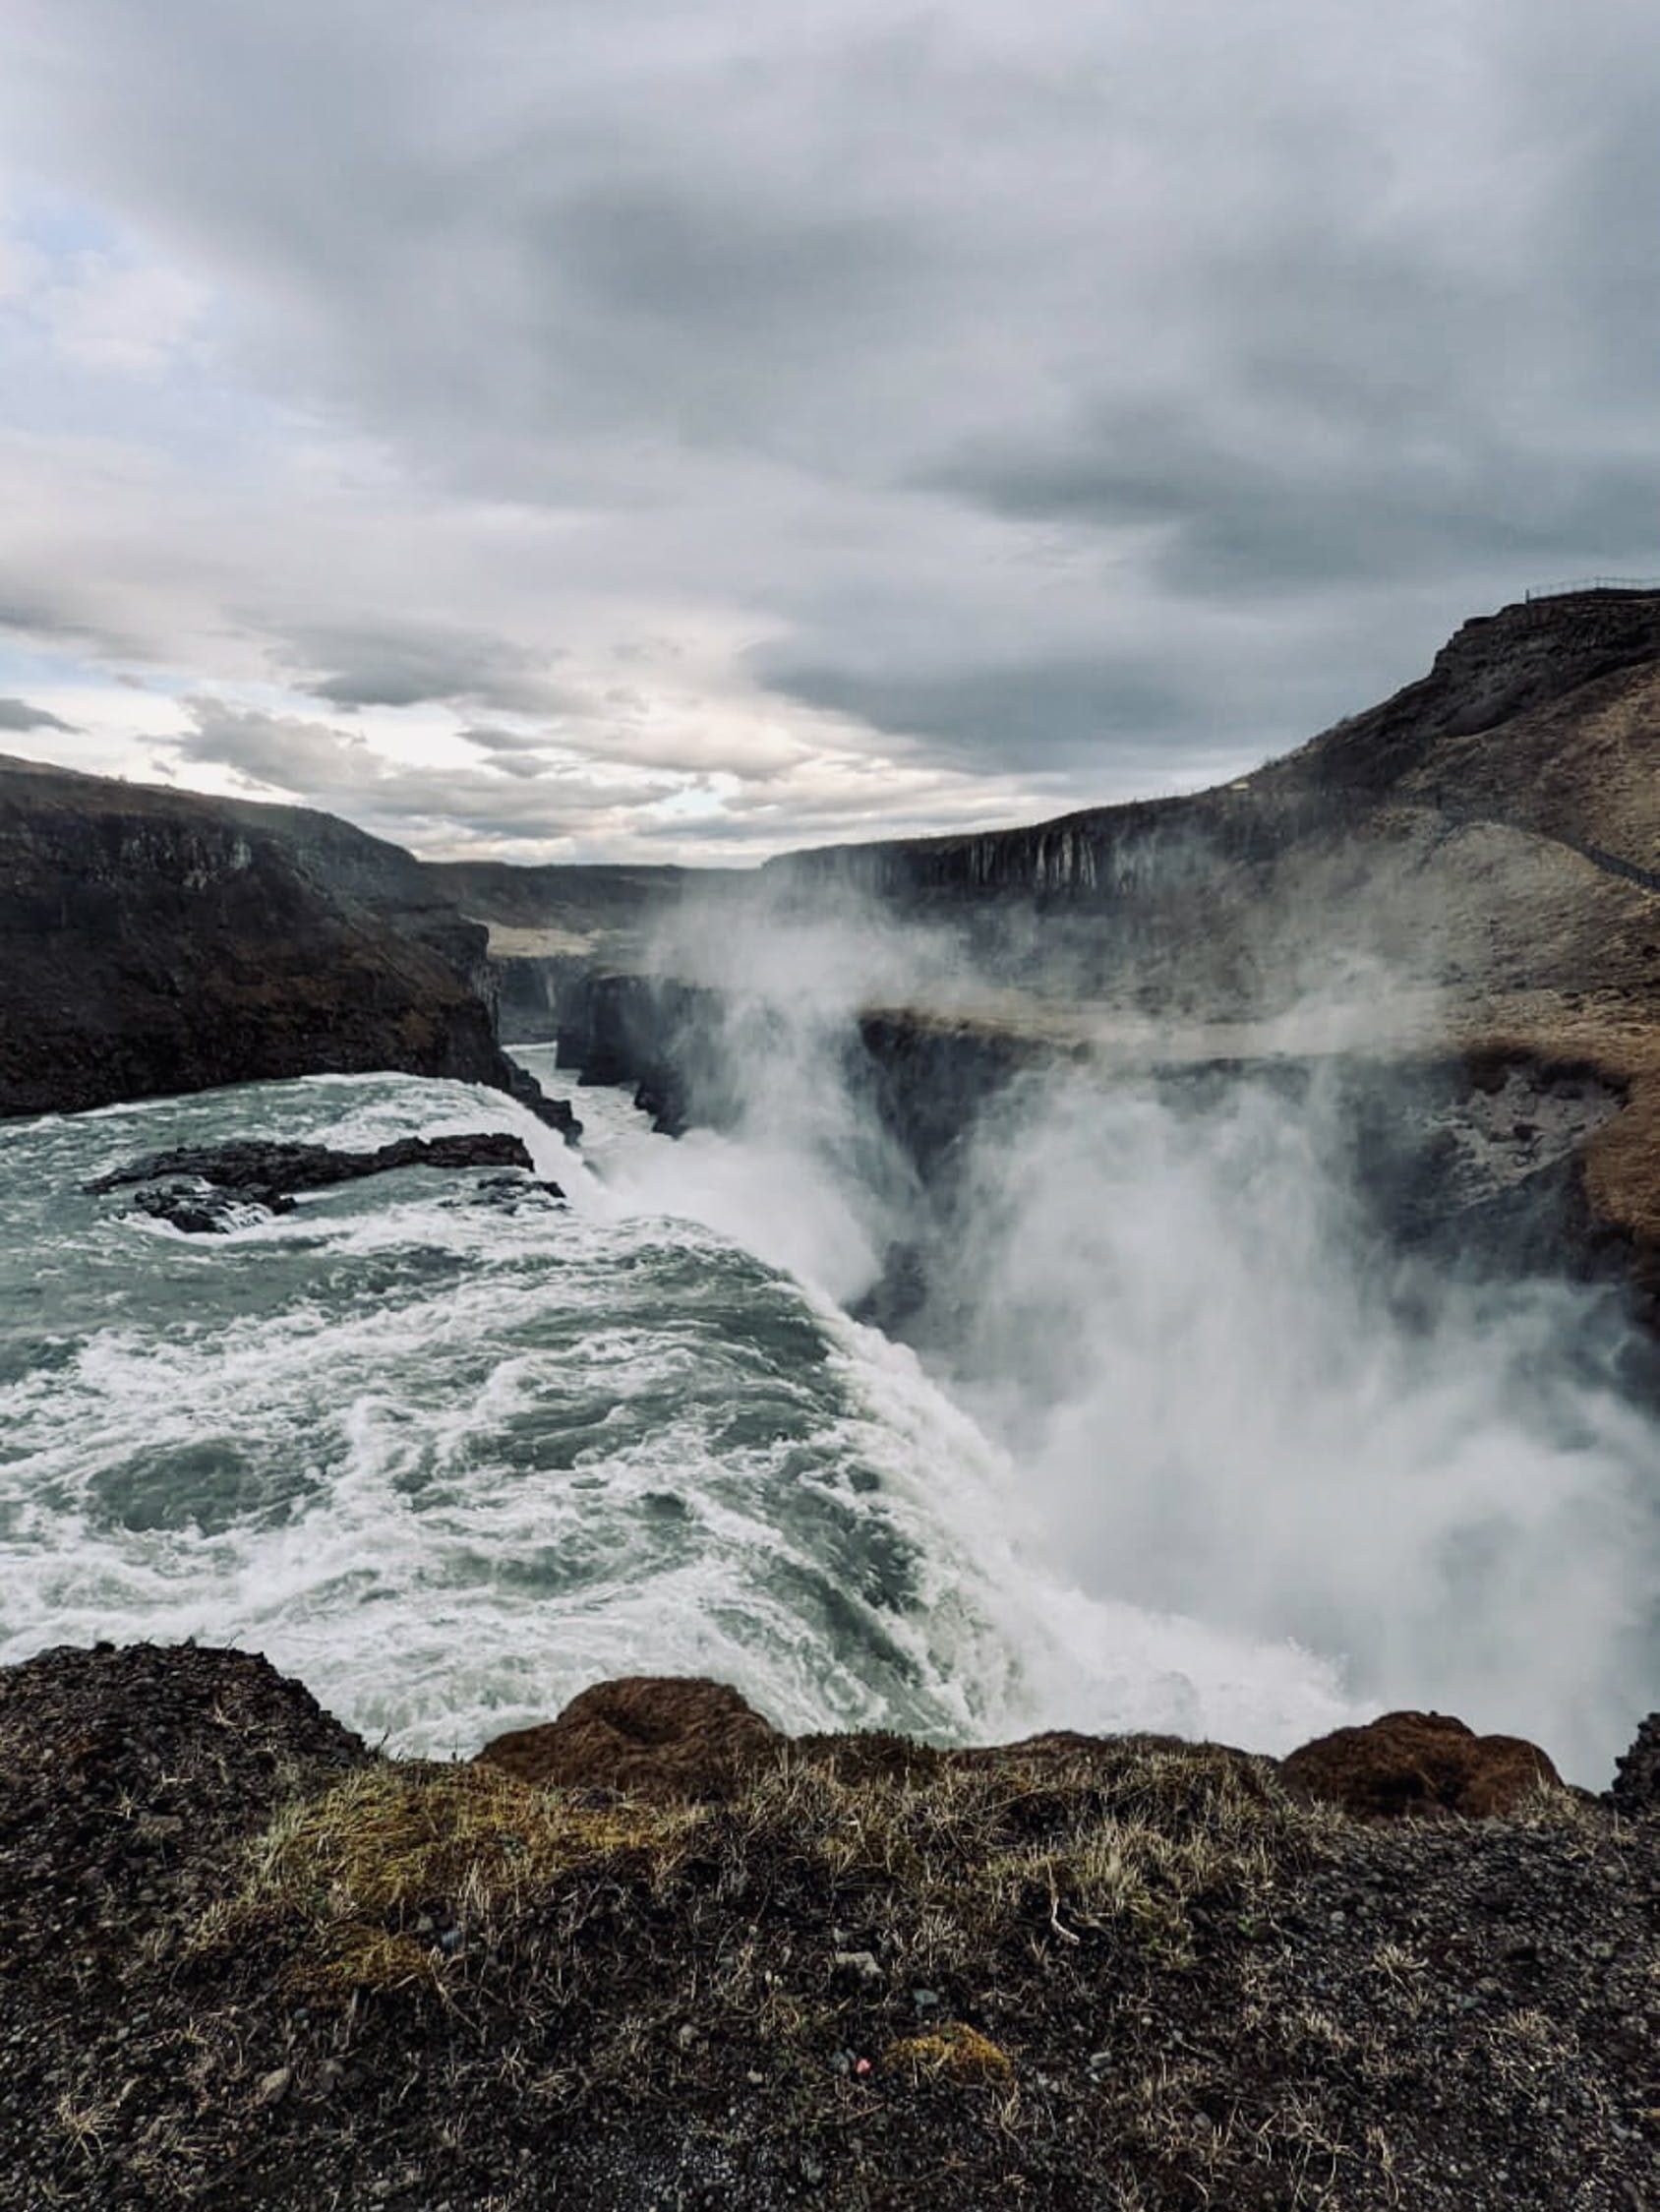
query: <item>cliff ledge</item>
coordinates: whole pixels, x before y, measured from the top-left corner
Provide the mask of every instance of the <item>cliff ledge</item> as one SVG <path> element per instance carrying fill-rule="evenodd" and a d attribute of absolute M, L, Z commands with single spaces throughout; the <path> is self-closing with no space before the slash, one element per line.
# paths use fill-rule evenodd
<path fill-rule="evenodd" d="M 718 1724 L 719 1772 L 669 1791 L 540 1784 L 489 1760 L 445 1766 L 380 1759 L 259 1657 L 205 1648 L 52 1651 L 0 1675 L 0 2205 L 483 2208 L 828 2207 L 1089 2207 L 1556 2212 L 1651 2204 L 1660 2156 L 1652 2083 L 1660 1823 L 1544 1783 L 1497 1819 L 1356 1820 L 1289 1786 L 1274 1762 L 1165 1738 L 1059 1738 L 954 1756 L 879 1736 L 776 1740 L 727 1693 L 672 1684 Z M 664 1707 L 614 1684 L 565 1726 L 564 1746 L 602 1726 L 644 1740 Z"/>

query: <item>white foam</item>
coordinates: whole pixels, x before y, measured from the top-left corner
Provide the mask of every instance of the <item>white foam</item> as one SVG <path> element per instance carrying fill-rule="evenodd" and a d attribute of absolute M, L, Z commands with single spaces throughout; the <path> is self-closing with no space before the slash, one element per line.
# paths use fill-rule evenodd
<path fill-rule="evenodd" d="M 732 1681 L 789 1728 L 880 1725 L 984 1741 L 1049 1726 L 1171 1729 L 1275 1751 L 1371 1708 L 1345 1686 L 1339 1648 L 1313 1653 L 1276 1632 L 1290 1565 L 1331 1559 L 1334 1606 L 1389 1659 L 1367 1593 L 1514 1501 L 1522 1465 L 1528 1561 L 1560 1561 L 1559 1586 L 1511 1594 L 1590 1622 L 1609 1584 L 1603 1537 L 1587 1549 L 1611 1460 L 1642 1445 L 1641 1423 L 1599 1399 L 1577 1454 L 1494 1421 L 1491 1369 L 1459 1361 L 1459 1339 L 1402 1380 L 1385 1355 L 1337 1367 L 1357 1308 L 1313 1333 L 1293 1238 L 1280 1274 L 1262 1281 L 1234 1222 L 1206 1248 L 1231 1275 L 1196 1307 L 1189 1255 L 1217 1223 L 1218 1185 L 1123 1141 L 1109 1182 L 1059 1148 L 997 1226 L 1003 1322 L 1062 1345 L 1076 1364 L 1039 1408 L 987 1402 L 979 1422 L 904 1348 L 847 1319 L 831 1295 L 867 1260 L 868 1227 L 836 1215 L 838 1182 L 820 1156 L 797 1172 L 783 1141 L 655 1140 L 620 1094 L 582 1093 L 583 1155 L 502 1095 L 457 1084 L 355 1076 L 273 1086 L 14 1128 L 0 1162 L 13 1236 L 10 1324 L 42 1332 L 42 1363 L 0 1388 L 0 1658 L 69 1640 L 193 1637 L 262 1649 L 356 1725 L 405 1751 L 469 1751 L 494 1730 L 547 1715 L 586 1683 L 622 1671 L 698 1672 Z M 258 1134 L 369 1149 L 402 1136 L 504 1128 L 520 1133 L 571 1208 L 480 1204 L 468 1176 L 376 1178 L 217 1239 L 146 1234 L 75 1191 L 139 1149 Z M 1139 1603 L 1172 1513 L 1205 1604 Z M 1390 1524 L 1390 1480 L 1428 1437 L 1439 1487 L 1407 1534 Z M 1339 1492 L 1324 1477 L 1360 1423 L 1366 1480 Z M 742 1243 L 803 1277 L 807 1288 L 756 1264 Z M 1228 1489 L 1229 1466 L 1253 1467 L 1249 1496 Z M 1297 1369 L 1328 1343 L 1325 1377 Z"/>
<path fill-rule="evenodd" d="M 405 1749 L 470 1749 L 489 1729 L 544 1714 L 599 1674 L 646 1668 L 731 1678 L 786 1726 L 897 1724 L 941 1734 L 998 1711 L 1014 1660 L 981 1601 L 986 1577 L 967 1562 L 951 1567 L 951 1534 L 901 1485 L 876 1388 L 860 1391 L 858 1368 L 875 1344 L 699 1226 L 624 1209 L 596 1180 L 590 1213 L 473 1204 L 459 1179 L 422 1190 L 404 1181 L 358 1185 L 232 1237 L 155 1242 L 89 1215 L 69 1264 L 121 1270 L 126 1285 L 66 1368 L 30 1375 L 0 1393 L 0 1655 L 14 1659 L 49 1641 L 189 1637 L 261 1648 L 352 1721 Z M 343 1120 L 318 1085 L 238 1099 L 238 1127 L 358 1145 L 502 1120 L 502 1102 L 455 1086 L 354 1085 Z M 191 1456 L 211 1445 L 265 1501 L 215 1513 L 222 1468 L 203 1477 L 203 1522 L 136 1527 L 111 1495 L 150 1467 L 165 1523 L 189 1492 Z M 901 1554 L 916 1545 L 927 1602 L 911 1610 L 886 1600 L 861 1546 L 875 1529 Z M 908 1370 L 915 1451 L 927 1458 L 925 1383 Z M 771 1403 L 778 1419 L 733 1441 L 733 1416 Z M 863 1466 L 874 1487 L 856 1498 L 845 1487 L 848 1466 Z M 850 1547 L 845 1580 L 821 1556 L 832 1542 Z M 941 1400 L 934 1410 L 954 1444 L 965 1424 Z M 194 1137 L 212 1129 L 210 1112 L 187 1115 Z M 165 1298 L 149 1252 L 173 1270 Z M 842 1327 L 834 1357 L 810 1350 Z M 543 1424 L 520 1450 L 515 1423 Z"/>

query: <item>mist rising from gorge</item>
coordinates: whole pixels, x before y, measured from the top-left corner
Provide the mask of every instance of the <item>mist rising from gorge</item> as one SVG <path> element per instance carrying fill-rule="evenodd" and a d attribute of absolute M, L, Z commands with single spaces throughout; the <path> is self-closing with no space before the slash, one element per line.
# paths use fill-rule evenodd
<path fill-rule="evenodd" d="M 991 993 L 948 931 L 907 927 L 861 900 L 802 906 L 776 898 L 736 920 L 680 916 L 658 962 L 716 986 L 724 1019 L 707 1056 L 721 1067 L 727 1127 L 690 1132 L 661 1167 L 656 1202 L 691 1213 L 856 1309 L 901 1254 L 920 1269 L 904 1326 L 937 1380 L 1007 1457 L 1009 1525 L 1022 1552 L 1087 1600 L 1066 1625 L 1075 1640 L 1122 1638 L 1128 1618 L 1191 1624 L 1195 1728 L 1226 1672 L 1300 1650 L 1357 1714 L 1407 1704 L 1455 1711 L 1474 1726 L 1533 1736 L 1575 1777 L 1600 1785 L 1640 1709 L 1657 1648 L 1652 1607 L 1660 1539 L 1649 1480 L 1660 1433 L 1622 1381 L 1630 1325 L 1614 1297 L 1556 1275 L 1403 1247 L 1383 1228 L 1378 1173 L 1354 1142 L 1352 1086 L 1240 1070 L 1179 1083 L 1058 1059 L 1006 1087 L 922 1172 L 895 1132 L 857 1048 L 857 1013 L 870 1004 L 972 1003 Z M 1299 997 L 1321 1035 L 1361 1034 L 1380 1003 L 1376 961 L 1356 1001 L 1352 953 L 1341 978 L 1299 973 Z M 1045 1720 L 1099 1728 L 1126 1722 L 1099 1703 L 1112 1654 L 1079 1647 L 1077 1688 Z M 1394 1110 L 1380 1068 L 1378 1113 Z"/>

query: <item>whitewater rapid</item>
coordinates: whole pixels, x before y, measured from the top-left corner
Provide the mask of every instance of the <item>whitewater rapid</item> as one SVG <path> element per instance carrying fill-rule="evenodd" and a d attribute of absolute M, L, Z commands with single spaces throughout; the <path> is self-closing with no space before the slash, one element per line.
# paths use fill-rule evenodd
<path fill-rule="evenodd" d="M 0 1135 L 0 1662 L 60 1643 L 195 1640 L 260 1650 L 366 1735 L 400 1753 L 469 1754 L 494 1731 L 550 1715 L 588 1682 L 625 1672 L 702 1673 L 732 1682 L 784 1728 L 894 1727 L 942 1741 L 1005 1739 L 1043 1726 L 1170 1728 L 1277 1751 L 1353 1713 L 1334 1666 L 1305 1650 L 1083 1593 L 1040 1560 L 1019 1467 L 899 1346 L 848 1318 L 824 1291 L 776 1263 L 790 1209 L 767 1165 L 716 1137 L 680 1147 L 653 1136 L 620 1094 L 584 1091 L 581 1156 L 503 1095 L 455 1084 L 377 1076 L 307 1079 L 10 1125 Z M 473 1175 L 415 1170 L 345 1185 L 223 1237 L 190 1237 L 82 1193 L 87 1180 L 150 1149 L 256 1136 L 365 1149 L 404 1135 L 513 1129 L 570 1205 L 514 1204 Z"/>

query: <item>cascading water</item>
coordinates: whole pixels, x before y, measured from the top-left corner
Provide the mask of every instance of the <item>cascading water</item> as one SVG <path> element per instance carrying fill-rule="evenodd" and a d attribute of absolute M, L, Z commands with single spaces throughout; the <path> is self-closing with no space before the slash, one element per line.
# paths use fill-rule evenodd
<path fill-rule="evenodd" d="M 469 1752 L 493 1730 L 548 1714 L 590 1680 L 626 1671 L 707 1672 L 734 1682 L 782 1726 L 893 1726 L 939 1738 L 997 1738 L 1048 1723 L 1177 1727 L 1279 1746 L 1330 1722 L 1343 1709 L 1329 1668 L 1298 1650 L 1086 1599 L 1031 1562 L 1015 1469 L 914 1358 L 694 1214 L 745 1188 L 742 1147 L 654 1139 L 617 1095 L 586 1093 L 587 1161 L 496 1093 L 397 1077 L 315 1078 L 11 1126 L 0 1145 L 7 1236 L 0 1376 L 0 1660 L 57 1642 L 193 1638 L 261 1649 L 359 1728 L 404 1751 Z M 89 1178 L 148 1149 L 257 1136 L 366 1148 L 404 1134 L 511 1126 L 573 1198 L 564 1210 L 419 1169 L 344 1186 L 223 1237 L 189 1237 L 81 1193 Z"/>
<path fill-rule="evenodd" d="M 261 1649 L 359 1728 L 400 1750 L 467 1754 L 495 1730 L 547 1715 L 592 1680 L 632 1671 L 706 1673 L 734 1683 L 785 1728 L 888 1726 L 942 1740 L 1002 1740 L 1043 1726 L 1172 1729 L 1273 1751 L 1390 1704 L 1441 1704 L 1480 1725 L 1534 1733 L 1570 1771 L 1599 1782 L 1641 1704 L 1655 1555 L 1651 1422 L 1595 1374 L 1567 1360 L 1577 1294 L 1537 1285 L 1436 1302 L 1411 1325 L 1377 1294 L 1310 1128 L 1249 1086 L 1187 1117 L 1133 1087 L 1051 1082 L 964 1137 L 951 1249 L 935 1281 L 953 1310 L 949 1352 L 928 1365 L 842 1310 L 868 1279 L 903 1183 L 841 1065 L 835 1009 L 731 1041 L 751 1108 L 735 1132 L 656 1139 L 619 1093 L 584 1092 L 581 1155 L 499 1093 L 400 1077 L 317 1078 L 11 1125 L 0 1139 L 0 1660 L 65 1641 L 193 1638 Z M 82 1186 L 144 1151 L 255 1136 L 365 1149 L 407 1134 L 511 1128 L 571 1202 L 469 1174 L 411 1169 L 340 1186 L 222 1236 L 184 1236 Z M 557 1087 L 548 1047 L 524 1059 Z"/>

